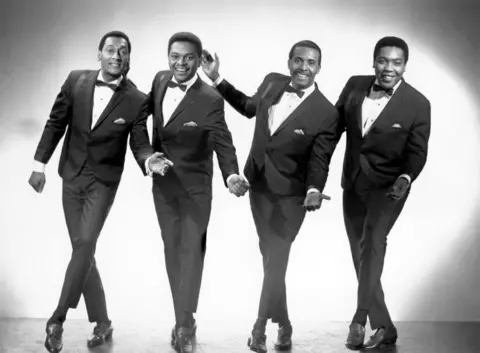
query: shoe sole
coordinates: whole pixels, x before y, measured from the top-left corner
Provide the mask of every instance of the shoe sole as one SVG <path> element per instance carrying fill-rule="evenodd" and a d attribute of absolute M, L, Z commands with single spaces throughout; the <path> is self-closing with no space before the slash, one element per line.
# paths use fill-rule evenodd
<path fill-rule="evenodd" d="M 372 349 L 377 349 L 388 348 L 392 347 L 396 345 L 396 339 L 395 339 L 393 340 L 392 340 L 381 342 L 373 346 L 366 346 L 363 348 L 367 350 Z"/>
<path fill-rule="evenodd" d="M 364 349 L 364 345 L 363 344 L 355 346 L 354 345 L 346 344 L 345 343 L 345 347 L 351 350 L 355 350 L 355 351 Z"/>

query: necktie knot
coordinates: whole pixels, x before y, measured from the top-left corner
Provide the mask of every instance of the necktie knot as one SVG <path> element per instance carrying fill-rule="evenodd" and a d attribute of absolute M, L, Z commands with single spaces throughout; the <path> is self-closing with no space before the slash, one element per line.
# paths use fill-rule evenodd
<path fill-rule="evenodd" d="M 373 86 L 373 90 L 374 92 L 381 91 L 385 92 L 390 96 L 394 95 L 393 94 L 393 88 L 388 88 L 388 89 L 381 86 L 377 84 L 374 84 Z"/>
<path fill-rule="evenodd" d="M 302 98 L 305 93 L 304 91 L 298 90 L 293 87 L 289 85 L 288 85 L 285 90 L 285 92 L 291 93 L 295 93 L 299 98 Z"/>
<path fill-rule="evenodd" d="M 107 87 L 113 90 L 113 91 L 117 91 L 115 90 L 119 87 L 116 84 L 110 83 L 105 82 L 100 80 L 96 80 L 95 82 L 95 86 L 102 87 Z"/>
<path fill-rule="evenodd" d="M 170 80 L 168 83 L 168 87 L 173 88 L 177 88 L 181 89 L 184 93 L 186 90 L 187 86 L 184 84 L 179 84 L 175 82 Z"/>

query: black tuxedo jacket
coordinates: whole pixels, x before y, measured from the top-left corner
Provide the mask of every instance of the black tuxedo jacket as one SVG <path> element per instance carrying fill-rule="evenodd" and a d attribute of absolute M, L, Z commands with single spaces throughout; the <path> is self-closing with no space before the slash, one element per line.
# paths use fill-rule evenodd
<path fill-rule="evenodd" d="M 372 184 L 379 187 L 390 186 L 401 174 L 408 174 L 411 178 L 412 182 L 418 177 L 426 162 L 430 132 L 430 101 L 405 81 L 401 82 L 397 89 L 366 135 L 362 138 L 362 104 L 375 80 L 375 76 L 353 76 L 347 82 L 336 104 L 340 118 L 338 139 L 346 129 L 346 147 L 342 179 L 342 186 L 345 190 L 351 187 L 360 170 L 364 172 Z"/>
<path fill-rule="evenodd" d="M 107 106 L 99 118 L 95 126 L 91 128 L 93 105 L 94 84 L 100 71 L 85 70 L 71 71 L 54 103 L 33 159 L 43 163 L 48 163 L 59 142 L 66 132 L 58 169 L 59 175 L 65 180 L 71 180 L 78 174 L 86 161 L 98 179 L 107 184 L 119 183 L 123 170 L 128 139 L 130 135 L 130 146 L 136 160 L 142 170 L 146 174 L 144 165 L 145 161 L 153 152 L 149 139 L 146 123 L 148 116 L 148 97 L 137 89 L 127 80 L 123 80 Z"/>
<path fill-rule="evenodd" d="M 165 125 L 162 111 L 163 101 L 167 87 L 167 83 L 172 79 L 171 71 L 160 71 L 154 78 L 150 95 L 150 111 L 153 116 L 153 145 L 155 150 L 163 152 L 167 158 L 174 162 L 174 167 L 164 176 L 154 176 L 160 189 L 171 188 L 173 184 L 184 189 L 196 188 L 205 189 L 211 196 L 211 188 L 213 173 L 213 152 L 215 150 L 225 185 L 229 175 L 239 173 L 235 147 L 234 147 L 231 134 L 224 118 L 224 103 L 222 98 L 217 92 L 198 77 Z"/>
<path fill-rule="evenodd" d="M 291 113 L 272 135 L 269 126 L 269 108 L 277 104 L 291 80 L 289 76 L 277 73 L 270 73 L 264 80 L 253 97 L 248 97 L 224 79 L 217 87 L 218 90 L 231 106 L 241 114 L 249 118 L 256 116 L 256 124 L 251 149 L 244 169 L 244 173 L 254 189 L 256 184 L 265 178 L 271 191 L 280 196 L 305 196 L 307 189 L 315 188 L 322 192 L 328 176 L 330 159 L 335 148 L 335 139 L 338 121 L 338 114 L 334 107 L 317 88 Z M 304 134 L 296 133 L 300 131 Z"/>

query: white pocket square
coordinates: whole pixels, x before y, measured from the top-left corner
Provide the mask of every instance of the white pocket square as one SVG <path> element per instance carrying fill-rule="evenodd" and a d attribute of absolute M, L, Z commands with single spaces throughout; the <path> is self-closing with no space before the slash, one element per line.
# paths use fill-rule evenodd
<path fill-rule="evenodd" d="M 115 120 L 114 119 L 113 123 L 118 124 L 125 124 L 126 122 L 123 118 L 119 118 Z"/>
<path fill-rule="evenodd" d="M 304 131 L 301 129 L 298 129 L 294 130 L 294 134 L 295 133 L 299 135 L 305 135 Z"/>
<path fill-rule="evenodd" d="M 189 121 L 191 122 L 184 123 L 183 126 L 194 127 L 199 126 L 193 121 Z"/>
<path fill-rule="evenodd" d="M 402 126 L 401 125 L 396 123 L 397 124 L 393 124 L 392 127 L 395 128 L 402 128 Z"/>

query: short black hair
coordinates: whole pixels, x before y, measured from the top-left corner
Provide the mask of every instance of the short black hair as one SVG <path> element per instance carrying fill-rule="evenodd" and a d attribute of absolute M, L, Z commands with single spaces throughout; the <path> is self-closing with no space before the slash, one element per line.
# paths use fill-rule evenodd
<path fill-rule="evenodd" d="M 171 47 L 173 43 L 182 41 L 187 42 L 188 42 L 195 45 L 197 49 L 198 56 L 201 57 L 202 55 L 203 49 L 201 40 L 195 34 L 188 32 L 178 32 L 173 35 L 169 40 L 168 45 L 168 53 L 170 53 Z"/>
<path fill-rule="evenodd" d="M 125 32 L 114 30 L 116 31 L 111 31 L 107 33 L 101 38 L 98 49 L 100 51 L 102 51 L 105 43 L 106 39 L 110 37 L 118 37 L 123 38 L 127 41 L 129 53 L 131 53 L 131 43 L 128 36 L 124 33 Z"/>
<path fill-rule="evenodd" d="M 303 40 L 294 44 L 291 49 L 289 53 L 289 60 L 291 60 L 292 59 L 295 48 L 300 47 L 307 47 L 315 50 L 318 51 L 319 55 L 319 64 L 321 63 L 322 53 L 320 48 L 315 42 L 308 40 Z"/>
<path fill-rule="evenodd" d="M 385 47 L 394 47 L 399 48 L 403 50 L 405 63 L 407 63 L 409 56 L 409 49 L 407 44 L 403 39 L 396 37 L 392 36 L 388 36 L 380 39 L 376 44 L 374 50 L 373 57 L 374 61 L 375 61 L 381 49 Z"/>

